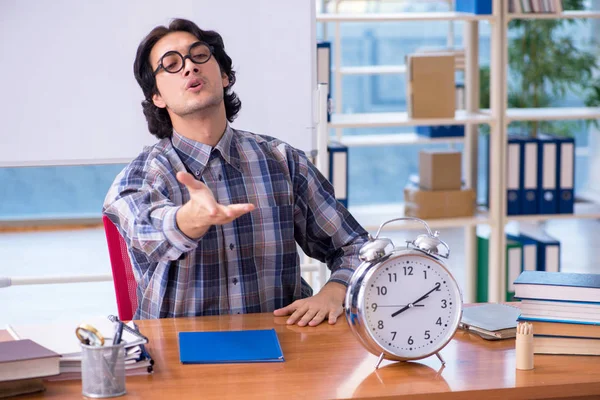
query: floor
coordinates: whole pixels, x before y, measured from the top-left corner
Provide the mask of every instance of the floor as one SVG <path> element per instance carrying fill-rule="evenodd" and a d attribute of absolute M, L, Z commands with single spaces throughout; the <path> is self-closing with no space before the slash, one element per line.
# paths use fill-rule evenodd
<path fill-rule="evenodd" d="M 0 233 L 0 277 L 64 276 L 110 274 L 110 266 L 103 229 L 89 229 L 72 231 L 16 233 Z M 0 330 L 7 324 L 46 323 L 52 321 L 79 320 L 116 313 L 116 303 L 112 281 L 105 282 L 0 287 Z M 547 232 L 561 241 L 561 267 L 564 272 L 585 272 L 600 273 L 600 263 L 595 258 L 596 249 L 600 247 L 600 220 L 557 220 L 544 223 Z M 463 241 L 463 232 L 461 228 L 441 230 L 440 236 L 452 249 L 451 263 L 452 271 L 460 285 L 465 283 Z M 406 239 L 413 239 L 417 231 L 386 231 L 383 235 L 390 238 L 399 246 Z"/>

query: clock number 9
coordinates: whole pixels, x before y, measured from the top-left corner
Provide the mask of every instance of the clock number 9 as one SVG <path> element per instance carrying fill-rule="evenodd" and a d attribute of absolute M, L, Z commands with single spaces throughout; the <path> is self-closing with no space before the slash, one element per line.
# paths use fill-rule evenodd
<path fill-rule="evenodd" d="M 377 303 L 372 303 L 371 306 L 373 311 L 377 311 L 376 310 L 378 306 Z"/>

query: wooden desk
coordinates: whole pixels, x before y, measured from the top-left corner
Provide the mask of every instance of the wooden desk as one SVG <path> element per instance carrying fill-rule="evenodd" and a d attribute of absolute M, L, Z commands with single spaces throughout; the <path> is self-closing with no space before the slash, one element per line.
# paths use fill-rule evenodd
<path fill-rule="evenodd" d="M 444 370 L 436 357 L 410 363 L 393 363 L 385 361 L 379 371 L 374 369 L 378 357 L 366 352 L 352 335 L 344 319 L 332 326 L 325 324 L 315 327 L 286 326 L 284 317 L 275 318 L 270 313 L 213 317 L 187 318 L 139 321 L 140 330 L 150 339 L 150 351 L 156 363 L 153 375 L 127 377 L 127 397 L 141 399 L 201 398 L 206 399 L 248 398 L 253 399 L 279 398 L 283 399 L 364 398 L 459 399 L 527 399 L 579 397 L 600 398 L 600 357 L 535 355 L 535 369 L 531 371 L 516 371 L 515 365 L 514 339 L 492 342 L 486 341 L 472 334 L 460 331 L 442 352 L 447 363 Z M 197 331 L 267 329 L 273 327 L 277 330 L 286 361 L 279 363 L 208 365 L 181 365 L 178 358 L 177 331 Z M 77 381 L 47 382 L 47 392 L 18 398 L 53 398 L 58 399 L 81 398 L 81 382 Z"/>

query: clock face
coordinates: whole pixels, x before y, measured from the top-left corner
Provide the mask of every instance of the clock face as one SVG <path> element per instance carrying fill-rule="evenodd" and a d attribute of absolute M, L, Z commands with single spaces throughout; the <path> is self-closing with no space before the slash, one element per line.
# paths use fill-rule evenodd
<path fill-rule="evenodd" d="M 462 298 L 454 278 L 435 260 L 429 257 L 414 254 L 389 259 L 373 270 L 365 282 L 363 302 L 363 313 L 367 329 L 373 340 L 389 352 L 400 358 L 413 359 L 423 358 L 441 349 L 452 337 L 459 323 L 462 309 Z"/>

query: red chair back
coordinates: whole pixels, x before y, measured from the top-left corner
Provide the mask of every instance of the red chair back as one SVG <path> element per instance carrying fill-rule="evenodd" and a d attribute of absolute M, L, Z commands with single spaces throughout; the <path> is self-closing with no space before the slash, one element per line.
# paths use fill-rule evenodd
<path fill-rule="evenodd" d="M 137 283 L 133 271 L 126 244 L 119 232 L 117 228 L 105 214 L 103 220 L 109 253 L 116 296 L 119 318 L 123 321 L 128 321 L 132 319 L 138 305 L 137 292 Z"/>

